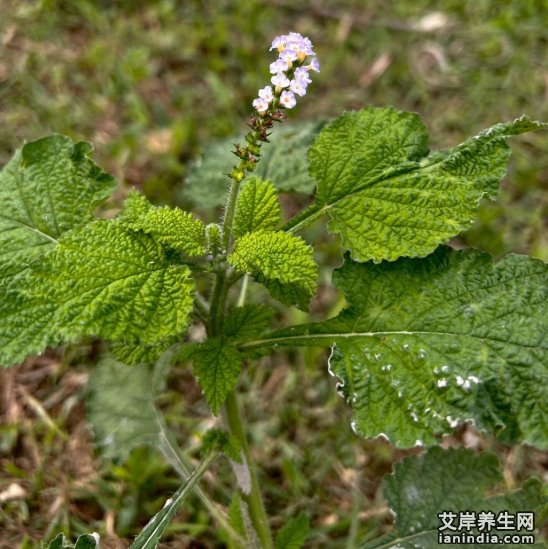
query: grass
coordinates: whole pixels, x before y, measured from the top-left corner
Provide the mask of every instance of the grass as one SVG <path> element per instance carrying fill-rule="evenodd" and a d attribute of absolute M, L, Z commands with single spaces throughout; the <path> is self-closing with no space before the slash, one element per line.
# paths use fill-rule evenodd
<path fill-rule="evenodd" d="M 3 15 L 0 25 L 0 163 L 4 164 L 22 142 L 56 131 L 95 143 L 97 161 L 121 181 L 120 198 L 131 185 L 141 187 L 154 202 L 183 204 L 180 193 L 191 161 L 210 141 L 241 132 L 257 89 L 265 84 L 270 57 L 267 51 L 271 37 L 293 29 L 308 35 L 314 41 L 323 70 L 291 118 L 304 120 L 340 114 L 343 110 L 385 104 L 419 112 L 432 134 L 432 149 L 452 145 L 494 123 L 524 114 L 547 120 L 548 55 L 543 1 L 382 1 L 258 2 L 154 0 L 150 1 L 0 0 Z M 99 352 L 96 343 L 49 352 L 0 374 L 0 498 L 0 547 L 39 548 L 38 540 L 62 530 L 72 536 L 94 529 L 101 532 L 105 547 L 123 547 L 178 485 L 176 476 L 153 450 L 136 449 L 126 463 L 105 462 L 94 451 L 85 420 L 84 400 L 87 375 Z M 275 529 L 302 509 L 310 516 L 314 530 L 310 547 L 352 548 L 387 528 L 391 520 L 381 497 L 380 479 L 403 454 L 382 441 L 358 441 L 349 428 L 350 411 L 333 389 L 333 381 L 325 373 L 325 353 L 313 349 L 268 357 L 247 370 L 240 383 L 270 515 Z M 484 204 L 477 224 L 454 244 L 479 247 L 498 256 L 513 251 L 548 259 L 546 221 L 548 172 L 546 139 L 538 134 L 515 139 L 513 161 L 497 202 Z M 184 448 L 192 450 L 211 418 L 187 367 L 175 367 L 161 403 Z M 507 484 L 512 485 L 548 465 L 546 456 L 526 447 L 508 449 L 465 428 L 446 442 L 496 450 L 504 464 Z M 179 515 L 162 547 L 219 547 L 219 536 L 197 499 L 192 499 Z M 205 480 L 203 487 L 225 506 L 230 500 L 232 478 L 228 468 L 219 463 Z M 322 289 L 311 314 L 318 316 L 337 305 L 334 293 Z M 330 265 L 339 262 L 332 243 L 326 242 L 317 250 Z"/>

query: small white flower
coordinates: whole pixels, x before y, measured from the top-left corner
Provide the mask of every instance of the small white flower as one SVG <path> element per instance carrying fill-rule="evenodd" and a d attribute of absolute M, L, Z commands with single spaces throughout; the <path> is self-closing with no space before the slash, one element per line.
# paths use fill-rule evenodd
<path fill-rule="evenodd" d="M 264 100 L 268 103 L 270 103 L 273 99 L 273 92 L 271 86 L 267 86 L 259 90 L 258 94 L 259 98 Z"/>
<path fill-rule="evenodd" d="M 308 69 L 305 67 L 299 67 L 295 69 L 294 78 L 300 80 L 301 80 L 307 83 L 308 84 L 312 82 L 312 81 L 309 77 Z"/>
<path fill-rule="evenodd" d="M 286 49 L 280 54 L 279 59 L 286 63 L 286 67 L 290 65 L 292 62 L 297 60 L 297 52 L 289 49 Z"/>
<path fill-rule="evenodd" d="M 287 40 L 287 36 L 285 35 L 282 35 L 275 37 L 271 45 L 270 51 L 274 49 L 277 49 L 282 52 L 285 47 L 285 44 Z"/>
<path fill-rule="evenodd" d="M 269 106 L 269 102 L 262 98 L 258 98 L 253 101 L 253 107 L 260 113 L 266 112 L 267 111 Z"/>
<path fill-rule="evenodd" d="M 310 69 L 316 72 L 320 72 L 320 65 L 317 59 L 315 57 L 308 66 Z"/>
<path fill-rule="evenodd" d="M 270 64 L 270 71 L 272 74 L 276 74 L 284 71 L 287 70 L 288 66 L 287 62 L 282 59 L 277 59 L 276 61 Z"/>
<path fill-rule="evenodd" d="M 271 79 L 272 84 L 281 88 L 285 88 L 289 86 L 290 82 L 286 75 L 284 73 L 280 72 L 273 76 Z"/>
<path fill-rule="evenodd" d="M 299 79 L 295 79 L 290 82 L 290 90 L 296 94 L 302 97 L 306 94 L 307 84 L 305 81 Z"/>
<path fill-rule="evenodd" d="M 288 109 L 293 108 L 296 104 L 296 99 L 294 93 L 290 91 L 283 91 L 280 97 L 280 105 Z"/>

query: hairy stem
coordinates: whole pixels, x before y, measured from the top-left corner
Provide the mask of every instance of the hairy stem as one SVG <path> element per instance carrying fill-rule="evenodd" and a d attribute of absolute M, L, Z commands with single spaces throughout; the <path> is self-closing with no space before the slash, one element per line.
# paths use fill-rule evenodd
<path fill-rule="evenodd" d="M 325 214 L 325 208 L 320 208 L 315 204 L 313 204 L 302 211 L 287 222 L 282 229 L 284 231 L 291 234 L 294 234 L 312 223 Z"/>
<path fill-rule="evenodd" d="M 241 496 L 248 506 L 252 522 L 258 537 L 264 549 L 272 549 L 273 545 L 272 536 L 265 509 L 262 499 L 256 472 L 256 468 L 252 458 L 250 450 L 236 398 L 236 393 L 232 391 L 226 399 L 224 407 L 224 413 L 230 432 L 240 443 L 245 459 L 245 465 L 247 465 L 251 482 L 251 488 L 249 493 L 242 492 Z"/>
<path fill-rule="evenodd" d="M 223 244 L 225 249 L 228 250 L 232 233 L 232 227 L 236 203 L 240 185 L 240 181 L 233 179 L 231 185 L 227 201 L 223 223 Z"/>

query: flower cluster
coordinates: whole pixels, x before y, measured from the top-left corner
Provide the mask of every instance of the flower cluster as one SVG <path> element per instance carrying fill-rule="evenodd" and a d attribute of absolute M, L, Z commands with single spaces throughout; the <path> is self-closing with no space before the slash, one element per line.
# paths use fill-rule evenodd
<path fill-rule="evenodd" d="M 267 86 L 258 91 L 258 97 L 253 101 L 253 105 L 262 117 L 270 108 L 283 107 L 289 109 L 296 105 L 296 95 L 304 97 L 308 85 L 311 81 L 309 71 L 319 72 L 320 68 L 310 40 L 298 33 L 292 32 L 287 35 L 279 35 L 273 41 L 270 50 L 277 50 L 279 56 L 277 60 L 270 65 L 270 71 L 272 75 L 271 82 L 275 87 Z"/>

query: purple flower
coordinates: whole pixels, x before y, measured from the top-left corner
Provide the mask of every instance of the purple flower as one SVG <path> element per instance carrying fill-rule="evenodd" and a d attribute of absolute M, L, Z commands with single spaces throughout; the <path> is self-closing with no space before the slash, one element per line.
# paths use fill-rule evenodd
<path fill-rule="evenodd" d="M 294 93 L 290 91 L 283 91 L 280 97 L 280 105 L 288 109 L 293 108 L 296 104 L 296 99 Z"/>
<path fill-rule="evenodd" d="M 274 49 L 280 49 L 281 47 L 282 51 L 285 47 L 285 44 L 287 39 L 287 35 L 281 35 L 274 38 L 271 45 L 270 51 Z"/>
<path fill-rule="evenodd" d="M 290 83 L 290 90 L 296 94 L 302 97 L 306 94 L 307 84 L 308 83 L 303 80 L 299 79 L 293 79 Z"/>
<path fill-rule="evenodd" d="M 289 86 L 290 82 L 286 75 L 284 73 L 280 72 L 273 76 L 271 79 L 272 84 L 281 88 L 285 88 Z"/>
<path fill-rule="evenodd" d="M 258 98 L 253 101 L 253 107 L 260 113 L 266 112 L 267 111 L 269 106 L 269 102 L 264 99 L 260 98 Z"/>
<path fill-rule="evenodd" d="M 296 61 L 298 57 L 296 52 L 292 50 L 288 49 L 287 49 L 280 53 L 280 60 L 281 60 L 286 63 L 286 68 L 294 61 Z"/>
<path fill-rule="evenodd" d="M 259 90 L 258 94 L 260 99 L 262 99 L 269 103 L 272 101 L 273 97 L 273 92 L 271 86 L 267 86 Z"/>
<path fill-rule="evenodd" d="M 288 66 L 287 67 L 287 62 L 281 59 L 281 58 L 279 59 L 278 59 L 274 62 L 270 64 L 270 72 L 273 74 L 279 73 L 284 71 L 287 70 Z"/>
<path fill-rule="evenodd" d="M 320 65 L 317 59 L 315 57 L 308 66 L 310 69 L 316 72 L 320 72 Z"/>
<path fill-rule="evenodd" d="M 302 66 L 295 69 L 294 78 L 305 82 L 308 84 L 312 82 L 312 81 L 309 77 L 308 69 L 306 67 Z"/>

